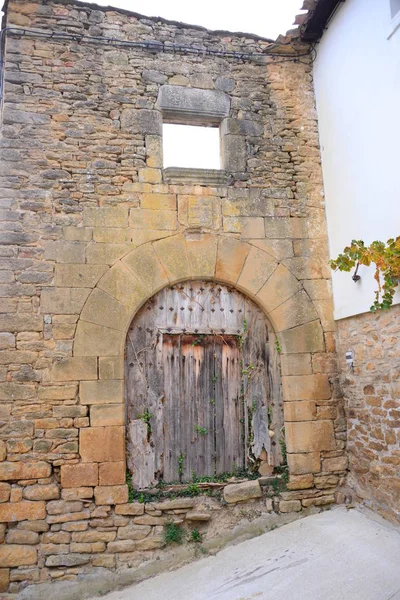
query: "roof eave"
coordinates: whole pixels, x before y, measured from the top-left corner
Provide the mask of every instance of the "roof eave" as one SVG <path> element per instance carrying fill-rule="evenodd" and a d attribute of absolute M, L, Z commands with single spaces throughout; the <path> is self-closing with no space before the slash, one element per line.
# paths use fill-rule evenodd
<path fill-rule="evenodd" d="M 302 41 L 313 43 L 317 42 L 322 36 L 330 20 L 340 4 L 346 0 L 317 0 L 316 4 L 307 17 L 300 28 L 300 37 Z"/>

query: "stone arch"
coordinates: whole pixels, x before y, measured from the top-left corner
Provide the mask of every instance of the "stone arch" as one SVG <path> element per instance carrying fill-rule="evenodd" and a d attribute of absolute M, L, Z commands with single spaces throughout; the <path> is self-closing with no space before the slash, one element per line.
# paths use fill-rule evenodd
<path fill-rule="evenodd" d="M 208 279 L 231 285 L 255 301 L 265 313 L 278 338 L 283 361 L 282 379 L 287 445 L 290 471 L 295 474 L 313 473 L 321 471 L 320 451 L 336 450 L 332 420 L 317 420 L 315 399 L 330 399 L 331 393 L 327 376 L 312 373 L 311 369 L 303 371 L 297 367 L 299 358 L 311 363 L 311 354 L 324 351 L 325 346 L 322 326 L 313 303 L 300 282 L 284 265 L 262 249 L 248 242 L 229 236 L 186 233 L 139 245 L 118 261 L 102 276 L 86 301 L 76 328 L 72 361 L 96 363 L 98 378 L 80 379 L 80 402 L 90 407 L 90 426 L 80 430 L 80 453 L 83 463 L 98 463 L 106 469 L 109 463 L 121 464 L 121 473 L 125 471 L 124 426 L 124 374 L 123 365 L 126 334 L 133 317 L 144 303 L 165 286 L 189 279 Z M 100 480 L 100 485 L 111 485 L 119 482 L 112 478 Z"/>
<path fill-rule="evenodd" d="M 316 309 L 301 283 L 283 264 L 278 262 L 267 252 L 247 242 L 231 237 L 216 236 L 211 234 L 178 235 L 143 244 L 130 252 L 112 266 L 99 281 L 89 296 L 81 313 L 75 336 L 73 352 L 74 356 L 122 356 L 126 333 L 133 316 L 147 300 L 165 286 L 189 279 L 210 279 L 231 285 L 244 293 L 260 306 L 270 321 L 279 339 L 283 353 L 302 353 L 324 351 L 323 332 Z"/>

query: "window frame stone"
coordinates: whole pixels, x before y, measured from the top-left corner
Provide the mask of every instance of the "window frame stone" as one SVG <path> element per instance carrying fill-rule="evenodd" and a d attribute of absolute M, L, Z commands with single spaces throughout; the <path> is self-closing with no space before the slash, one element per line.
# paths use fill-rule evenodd
<path fill-rule="evenodd" d="M 163 178 L 166 183 L 185 183 L 189 182 L 210 185 L 221 185 L 225 183 L 230 173 L 241 173 L 245 171 L 247 162 L 245 136 L 252 134 L 261 135 L 261 131 L 254 122 L 230 118 L 231 100 L 228 94 L 220 90 L 212 90 L 169 85 L 162 85 L 159 89 L 158 98 L 155 106 L 161 113 L 163 123 L 174 124 L 209 126 L 219 126 L 222 169 L 205 169 L 170 167 L 163 169 Z"/>

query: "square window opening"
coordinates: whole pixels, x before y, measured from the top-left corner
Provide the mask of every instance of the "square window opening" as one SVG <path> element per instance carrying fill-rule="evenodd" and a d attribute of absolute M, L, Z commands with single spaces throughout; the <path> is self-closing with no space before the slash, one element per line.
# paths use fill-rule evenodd
<path fill-rule="evenodd" d="M 163 124 L 163 154 L 164 158 L 163 163 L 164 168 L 174 167 L 179 168 L 204 169 L 221 170 L 221 151 L 220 132 L 219 127 L 214 127 L 198 126 L 175 124 Z"/>

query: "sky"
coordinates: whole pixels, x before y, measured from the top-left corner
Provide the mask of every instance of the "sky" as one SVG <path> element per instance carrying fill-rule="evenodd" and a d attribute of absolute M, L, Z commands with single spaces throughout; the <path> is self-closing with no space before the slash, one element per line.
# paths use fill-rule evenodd
<path fill-rule="evenodd" d="M 261 36 L 274 39 L 280 34 L 285 34 L 292 26 L 295 16 L 300 13 L 303 0 L 249 0 L 245 2 L 237 0 L 199 0 L 195 1 L 183 0 L 97 0 L 96 4 L 106 6 L 110 5 L 143 14 L 147 16 L 160 16 L 167 19 L 180 21 L 196 25 L 201 25 L 211 29 L 219 29 L 231 31 L 239 31 L 247 33 L 254 33 Z"/>

